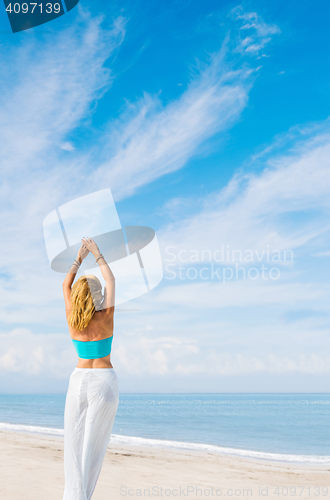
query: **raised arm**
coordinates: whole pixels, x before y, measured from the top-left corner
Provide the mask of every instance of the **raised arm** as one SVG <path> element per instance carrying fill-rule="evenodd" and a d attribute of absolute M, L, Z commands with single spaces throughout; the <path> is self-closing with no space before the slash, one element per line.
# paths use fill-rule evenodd
<path fill-rule="evenodd" d="M 93 254 L 98 264 L 99 264 L 102 275 L 106 283 L 104 295 L 103 308 L 107 309 L 113 307 L 115 304 L 115 278 L 108 264 L 104 258 L 94 240 L 89 238 L 83 238 L 83 243 L 88 250 Z"/>
<path fill-rule="evenodd" d="M 63 285 L 63 291 L 66 309 L 66 310 L 70 310 L 71 301 L 70 303 L 71 288 L 80 265 L 89 252 L 84 243 L 83 243 L 80 248 L 78 252 L 77 257 L 74 261 L 69 270 L 64 280 Z"/>

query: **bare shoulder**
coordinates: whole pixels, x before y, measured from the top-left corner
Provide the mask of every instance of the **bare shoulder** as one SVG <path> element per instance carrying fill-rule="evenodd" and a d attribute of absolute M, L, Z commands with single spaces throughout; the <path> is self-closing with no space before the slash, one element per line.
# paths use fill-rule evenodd
<path fill-rule="evenodd" d="M 106 308 L 103 310 L 106 316 L 108 317 L 112 317 L 114 315 L 114 311 L 115 307 L 113 306 Z"/>
<path fill-rule="evenodd" d="M 113 319 L 114 313 L 114 306 L 111 307 L 102 309 L 96 313 L 95 317 L 100 321 L 108 321 Z"/>

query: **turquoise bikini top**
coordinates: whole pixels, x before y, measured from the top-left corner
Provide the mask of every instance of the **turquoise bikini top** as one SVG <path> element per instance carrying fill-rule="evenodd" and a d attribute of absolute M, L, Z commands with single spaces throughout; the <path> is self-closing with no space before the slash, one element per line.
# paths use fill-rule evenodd
<path fill-rule="evenodd" d="M 80 341 L 72 339 L 75 349 L 77 353 L 78 357 L 85 359 L 96 359 L 104 357 L 109 355 L 111 351 L 113 336 L 107 338 L 96 341 Z"/>

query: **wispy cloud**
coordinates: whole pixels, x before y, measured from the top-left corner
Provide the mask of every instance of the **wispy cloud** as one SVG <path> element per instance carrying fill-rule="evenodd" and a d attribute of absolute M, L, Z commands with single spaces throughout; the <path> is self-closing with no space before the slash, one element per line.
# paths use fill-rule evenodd
<path fill-rule="evenodd" d="M 153 96 L 144 92 L 143 97 L 135 103 L 128 103 L 126 108 L 118 119 L 110 125 L 108 134 L 102 137 L 103 155 L 108 157 L 98 167 L 90 181 L 93 187 L 105 182 L 112 186 L 114 195 L 117 200 L 130 196 L 140 187 L 149 183 L 162 176 L 181 168 L 198 152 L 200 147 L 207 139 L 231 128 L 239 119 L 248 101 L 248 94 L 261 67 L 248 67 L 236 59 L 233 63 L 232 56 L 234 52 L 241 52 L 240 48 L 241 42 L 236 40 L 237 30 L 232 33 L 228 33 L 218 51 L 209 56 L 209 62 L 197 61 L 193 79 L 179 98 L 163 106 L 159 95 Z M 239 6 L 230 13 L 236 19 L 247 19 L 243 29 L 250 28 L 255 31 L 259 43 L 264 45 L 270 41 L 271 36 L 280 32 L 279 28 L 264 23 L 256 13 L 245 14 Z M 245 50 L 257 50 L 252 43 L 246 45 Z"/>
<path fill-rule="evenodd" d="M 61 149 L 68 151 L 74 151 L 75 148 L 73 144 L 72 143 L 67 141 L 60 145 Z"/>
<path fill-rule="evenodd" d="M 9 46 L 2 54 L 0 63 L 1 71 L 8 78 L 2 78 L 0 101 L 0 124 L 1 170 L 9 175 L 13 172 L 28 170 L 30 174 L 38 169 L 44 167 L 50 152 L 56 152 L 56 147 L 60 147 L 68 133 L 92 113 L 92 105 L 111 85 L 113 78 L 111 71 L 103 65 L 112 52 L 122 43 L 125 32 L 125 18 L 118 17 L 109 31 L 101 28 L 101 18 L 92 19 L 83 10 L 81 16 L 72 27 L 41 40 L 24 38 L 24 46 Z"/>
<path fill-rule="evenodd" d="M 191 83 L 178 99 L 163 107 L 158 95 L 154 97 L 145 93 L 142 99 L 135 104 L 131 103 L 121 117 L 111 126 L 108 134 L 102 141 L 109 141 L 109 145 L 105 147 L 105 153 L 112 158 L 102 163 L 90 179 L 94 186 L 105 182 L 112 186 L 114 195 L 117 200 L 129 196 L 139 188 L 166 174 L 182 168 L 198 151 L 200 145 L 212 136 L 231 127 L 237 120 L 247 103 L 249 90 L 252 84 L 253 70 L 249 69 L 233 70 L 226 64 L 224 45 L 222 50 L 213 57 L 209 65 Z"/>
<path fill-rule="evenodd" d="M 239 170 L 226 187 L 219 192 L 212 194 L 198 202 L 203 208 L 192 216 L 184 215 L 184 211 L 179 214 L 178 219 L 159 232 L 163 247 L 174 245 L 177 253 L 181 249 L 201 251 L 207 249 L 214 252 L 224 244 L 231 249 L 262 251 L 268 249 L 272 250 L 295 249 L 306 244 L 316 237 L 326 233 L 330 228 L 328 216 L 330 208 L 329 196 L 330 182 L 329 168 L 330 140 L 329 124 L 327 119 L 321 128 L 319 125 L 311 135 L 304 134 L 304 142 L 297 144 L 285 153 L 278 154 L 270 147 L 268 156 L 264 156 L 264 165 L 260 174 L 247 174 Z M 300 213 L 310 212 L 310 218 L 300 217 Z"/>
<path fill-rule="evenodd" d="M 259 54 L 271 40 L 273 35 L 282 33 L 280 29 L 276 24 L 268 24 L 264 22 L 260 15 L 255 12 L 245 12 L 242 5 L 238 5 L 230 11 L 229 16 L 241 23 L 238 36 L 239 40 L 235 51 L 252 55 L 256 54 L 260 57 L 266 54 Z"/>

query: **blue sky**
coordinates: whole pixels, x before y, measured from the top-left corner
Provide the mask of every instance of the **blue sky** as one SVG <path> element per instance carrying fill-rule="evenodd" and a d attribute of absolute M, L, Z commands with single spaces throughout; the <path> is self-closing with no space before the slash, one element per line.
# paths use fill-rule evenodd
<path fill-rule="evenodd" d="M 11 34 L 5 12 L 1 13 L 0 104 L 1 225 L 6 243 L 2 249 L 0 296 L 1 392 L 64 392 L 76 358 L 65 323 L 60 276 L 50 270 L 43 241 L 42 220 L 55 207 L 91 192 L 110 186 L 122 224 L 152 226 L 157 232 L 165 268 L 164 280 L 158 288 L 129 304 L 137 313 L 118 311 L 112 359 L 124 391 L 320 392 L 329 390 L 330 348 L 329 325 L 329 188 L 329 37 L 327 33 L 329 8 L 326 2 L 180 2 L 112 2 L 81 2 L 77 8 L 53 22 L 15 35 Z M 224 280 L 210 277 L 212 265 L 230 275 L 237 263 L 247 272 L 255 266 L 258 278 Z M 253 252 L 254 262 L 216 262 L 215 254 L 223 246 L 243 255 Z M 290 250 L 294 259 L 270 265 L 266 254 Z M 262 279 L 260 265 L 278 268 L 278 279 Z M 179 255 L 193 256 L 191 263 L 180 262 Z M 190 266 L 197 275 L 195 280 L 186 275 Z M 169 263 L 169 247 L 175 255 L 175 263 Z M 210 253 L 211 261 L 202 257 L 203 250 Z M 181 280 L 178 273 L 180 263 L 184 268 Z"/>

